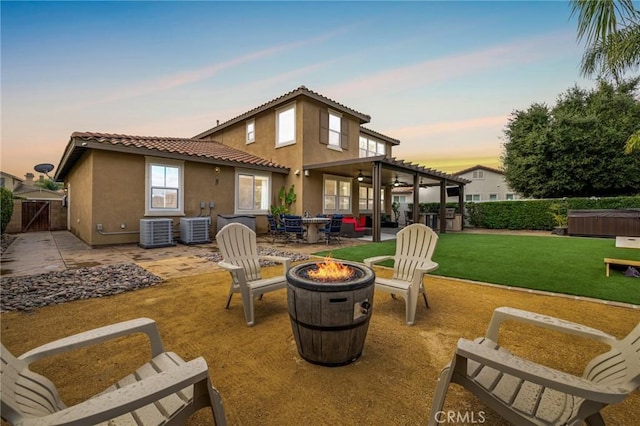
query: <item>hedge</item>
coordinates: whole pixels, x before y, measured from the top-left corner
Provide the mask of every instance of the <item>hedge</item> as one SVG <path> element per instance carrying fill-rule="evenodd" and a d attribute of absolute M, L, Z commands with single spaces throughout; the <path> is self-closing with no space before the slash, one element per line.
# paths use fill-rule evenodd
<path fill-rule="evenodd" d="M 468 221 L 472 226 L 491 229 L 530 230 L 552 230 L 556 224 L 553 213 L 559 211 L 565 214 L 569 210 L 620 209 L 633 208 L 640 209 L 640 195 L 631 197 L 591 198 L 569 198 L 560 200 L 556 199 L 507 201 L 478 203 L 465 203 Z"/>
<path fill-rule="evenodd" d="M 509 201 L 502 201 L 478 203 L 469 202 L 465 203 L 467 223 L 475 227 L 493 229 L 528 230 L 551 230 L 557 225 L 553 213 L 559 213 L 566 218 L 568 210 L 620 209 L 631 208 L 640 209 L 640 196 L 628 196 L 624 197 L 596 198 L 577 198 Z M 435 213 L 439 212 L 440 203 L 420 203 L 420 213 Z M 445 204 L 447 208 L 455 208 L 458 214 L 458 202 Z M 413 205 L 408 203 L 408 208 L 412 209 Z"/>

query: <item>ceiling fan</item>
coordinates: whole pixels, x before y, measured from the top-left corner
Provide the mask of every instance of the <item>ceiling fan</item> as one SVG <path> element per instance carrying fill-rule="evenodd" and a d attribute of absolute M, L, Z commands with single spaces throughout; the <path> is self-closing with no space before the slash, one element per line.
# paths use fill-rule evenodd
<path fill-rule="evenodd" d="M 390 184 L 394 187 L 401 187 L 412 186 L 412 184 L 402 181 L 400 181 L 398 175 L 396 175 L 394 180 Z"/>

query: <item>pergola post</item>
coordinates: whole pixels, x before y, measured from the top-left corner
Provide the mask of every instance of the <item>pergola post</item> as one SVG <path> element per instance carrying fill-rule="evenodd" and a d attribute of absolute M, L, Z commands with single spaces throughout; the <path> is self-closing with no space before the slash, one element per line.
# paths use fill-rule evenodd
<path fill-rule="evenodd" d="M 374 190 L 373 199 L 372 233 L 372 238 L 373 242 L 381 242 L 381 205 L 382 197 L 381 199 L 382 179 L 382 164 L 379 162 L 374 162 L 372 166 L 372 181 Z"/>
<path fill-rule="evenodd" d="M 439 213 L 440 219 L 440 233 L 446 233 L 446 180 L 442 179 L 440 185 L 440 209 Z"/>

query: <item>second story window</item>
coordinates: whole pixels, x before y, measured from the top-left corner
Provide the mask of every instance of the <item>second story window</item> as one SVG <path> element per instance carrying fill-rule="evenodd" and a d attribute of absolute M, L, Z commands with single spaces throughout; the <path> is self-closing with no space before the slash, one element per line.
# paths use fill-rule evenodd
<path fill-rule="evenodd" d="M 384 143 L 360 135 L 359 144 L 359 157 L 361 158 L 377 156 L 384 155 L 386 154 L 385 145 Z"/>
<path fill-rule="evenodd" d="M 330 111 L 329 114 L 329 134 L 328 145 L 335 147 L 340 148 L 341 144 L 341 116 L 335 113 Z"/>
<path fill-rule="evenodd" d="M 246 123 L 246 142 L 247 144 L 255 142 L 255 120 L 251 120 Z"/>
<path fill-rule="evenodd" d="M 327 146 L 328 148 L 340 151 L 344 150 L 348 150 L 348 145 L 349 137 L 348 132 L 349 124 L 347 119 L 339 113 L 330 110 L 320 109 L 320 127 L 319 142 Z"/>
<path fill-rule="evenodd" d="M 483 180 L 484 178 L 484 171 L 482 170 L 477 170 L 473 171 L 472 179 L 477 180 Z"/>
<path fill-rule="evenodd" d="M 293 144 L 296 142 L 296 111 L 295 104 L 291 104 L 276 111 L 276 146 L 283 146 Z"/>

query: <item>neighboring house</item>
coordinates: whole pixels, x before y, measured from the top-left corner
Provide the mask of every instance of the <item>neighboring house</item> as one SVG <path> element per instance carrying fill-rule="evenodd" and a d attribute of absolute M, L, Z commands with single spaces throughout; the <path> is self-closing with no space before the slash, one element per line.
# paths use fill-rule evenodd
<path fill-rule="evenodd" d="M 0 171 L 0 186 L 9 190 L 13 192 L 16 187 L 21 184 L 24 180 L 8 173 Z"/>
<path fill-rule="evenodd" d="M 280 204 L 278 193 L 281 187 L 294 187 L 297 198 L 291 209 L 296 213 L 362 215 L 372 215 L 374 241 L 380 240 L 381 215 L 391 214 L 391 190 L 394 181 L 427 182 L 432 185 L 463 187 L 468 180 L 392 158 L 392 148 L 401 142 L 362 126 L 370 121 L 370 117 L 301 86 L 294 90 L 188 139 L 132 136 L 94 133 L 73 133 L 57 168 L 56 180 L 65 182 L 69 204 L 69 229 L 90 245 L 138 242 L 139 219 L 155 217 L 173 218 L 176 228 L 181 217 L 212 217 L 211 235 L 216 235 L 216 215 L 255 215 L 256 232 L 267 231 L 267 216 L 271 205 Z"/>
<path fill-rule="evenodd" d="M 509 187 L 501 170 L 481 165 L 478 165 L 453 173 L 453 175 L 467 180 L 471 182 L 464 186 L 464 202 L 471 202 L 510 201 L 521 199 L 519 195 Z M 421 202 L 438 202 L 440 198 L 437 189 L 429 188 L 421 192 Z M 451 196 L 447 196 L 447 202 L 452 202 L 458 200 L 458 195 L 455 189 L 448 192 Z"/>
<path fill-rule="evenodd" d="M 477 165 L 457 172 L 453 175 L 464 178 L 471 182 L 464 187 L 464 202 L 508 201 L 513 201 L 521 198 L 518 194 L 509 187 L 501 170 L 481 165 Z"/>
<path fill-rule="evenodd" d="M 64 196 L 64 191 L 54 191 L 37 186 L 32 173 L 26 173 L 25 177 L 26 179 L 13 188 L 14 197 L 29 200 L 62 200 Z"/>

